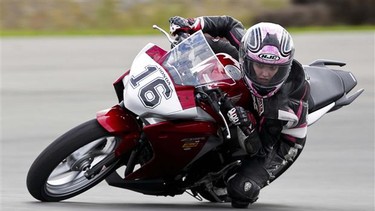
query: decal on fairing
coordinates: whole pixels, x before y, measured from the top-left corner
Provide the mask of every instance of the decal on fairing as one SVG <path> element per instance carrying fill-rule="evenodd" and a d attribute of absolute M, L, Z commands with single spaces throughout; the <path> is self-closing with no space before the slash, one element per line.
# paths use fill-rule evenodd
<path fill-rule="evenodd" d="M 145 67 L 145 71 L 140 74 L 136 76 L 131 76 L 130 83 L 133 89 L 134 89 L 141 85 L 139 89 L 138 97 L 144 106 L 148 108 L 154 108 L 160 104 L 163 96 L 167 100 L 171 98 L 172 94 L 172 86 L 170 81 L 166 74 L 156 66 L 150 65 Z M 146 84 L 142 85 L 139 82 L 146 78 L 155 71 L 159 71 L 164 77 L 158 77 Z"/>
<path fill-rule="evenodd" d="M 162 67 L 149 56 L 145 52 L 154 45 L 149 44 L 139 53 L 133 62 L 129 75 L 129 79 L 125 85 L 124 98 L 124 102 L 126 107 L 137 115 L 141 115 L 147 113 L 156 113 L 160 115 L 166 115 L 177 112 L 182 110 L 182 107 L 177 95 L 171 79 Z"/>
<path fill-rule="evenodd" d="M 182 146 L 183 150 L 191 150 L 193 148 L 198 147 L 200 142 L 205 140 L 207 138 L 203 137 L 194 137 L 190 138 L 185 138 L 180 141 L 185 143 Z"/>

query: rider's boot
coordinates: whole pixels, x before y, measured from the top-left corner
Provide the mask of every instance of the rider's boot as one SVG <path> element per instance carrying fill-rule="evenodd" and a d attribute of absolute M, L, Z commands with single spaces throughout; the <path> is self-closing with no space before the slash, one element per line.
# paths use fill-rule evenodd
<path fill-rule="evenodd" d="M 258 198 L 259 193 L 261 188 L 260 187 L 256 182 L 247 177 L 246 177 L 239 173 L 237 173 L 229 178 L 227 182 L 227 188 L 228 194 L 231 198 L 232 207 L 237 208 L 245 208 L 249 206 L 249 204 L 254 203 Z"/>
<path fill-rule="evenodd" d="M 264 187 L 269 179 L 269 174 L 264 167 L 265 158 L 261 157 L 253 157 L 251 158 L 243 159 L 241 166 L 236 173 L 227 179 L 227 189 L 228 195 L 232 200 L 232 206 L 236 208 L 245 208 L 249 206 L 249 204 L 254 203 L 258 198 L 259 193 L 262 187 Z"/>

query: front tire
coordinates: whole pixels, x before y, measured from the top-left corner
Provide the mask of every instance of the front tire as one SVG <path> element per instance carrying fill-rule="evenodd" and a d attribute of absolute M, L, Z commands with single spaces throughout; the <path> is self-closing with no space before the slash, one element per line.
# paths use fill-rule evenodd
<path fill-rule="evenodd" d="M 77 195 L 89 189 L 99 183 L 107 176 L 117 168 L 117 162 L 105 167 L 91 179 L 87 179 L 84 174 L 88 169 L 107 157 L 111 155 L 118 144 L 118 139 L 110 134 L 100 126 L 95 118 L 82 124 L 72 129 L 60 137 L 48 146 L 36 159 L 30 168 L 27 177 L 27 187 L 31 195 L 40 201 L 53 202 L 64 200 Z"/>

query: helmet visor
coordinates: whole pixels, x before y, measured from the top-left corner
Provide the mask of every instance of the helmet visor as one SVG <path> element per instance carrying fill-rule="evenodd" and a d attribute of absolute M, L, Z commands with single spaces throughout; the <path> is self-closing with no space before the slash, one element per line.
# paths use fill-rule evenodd
<path fill-rule="evenodd" d="M 243 64 L 243 69 L 246 77 L 255 85 L 259 88 L 266 89 L 271 89 L 276 87 L 283 83 L 286 79 L 288 77 L 290 69 L 290 64 L 281 65 L 279 64 L 268 64 L 256 62 L 251 60 L 247 58 L 245 58 Z"/>

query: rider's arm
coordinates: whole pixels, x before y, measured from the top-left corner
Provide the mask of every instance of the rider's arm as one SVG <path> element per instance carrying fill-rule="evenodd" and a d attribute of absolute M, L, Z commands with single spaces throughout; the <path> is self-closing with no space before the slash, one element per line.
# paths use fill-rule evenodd
<path fill-rule="evenodd" d="M 278 119 L 268 119 L 264 121 L 261 125 L 260 137 L 259 137 L 262 141 L 263 148 L 267 155 L 273 151 L 275 145 L 279 143 L 283 146 L 277 154 L 282 157 L 283 160 L 287 160 L 289 161 L 294 160 L 298 152 L 298 149 L 301 149 L 306 139 L 307 133 L 307 121 L 308 107 L 307 103 L 306 98 L 288 98 L 288 105 L 283 109 L 278 110 Z M 308 86 L 304 86 L 305 93 L 308 93 Z M 270 159 L 273 159 L 271 155 Z"/>
<path fill-rule="evenodd" d="M 279 119 L 288 119 L 287 115 L 291 120 L 288 121 L 281 132 L 283 140 L 298 144 L 303 142 L 307 134 L 307 127 L 308 105 L 308 99 L 310 95 L 310 88 L 309 83 L 305 80 L 305 76 L 302 65 L 298 61 L 294 60 L 289 78 L 284 87 L 289 87 L 290 91 L 288 95 L 288 108 L 284 109 L 284 111 L 279 111 Z M 292 120 L 294 115 L 294 121 Z"/>
<path fill-rule="evenodd" d="M 214 37 L 223 37 L 227 39 L 230 43 L 238 49 L 242 38 L 246 31 L 244 27 L 241 22 L 229 16 L 206 16 L 202 17 L 196 18 L 196 20 L 201 26 L 202 31 L 205 33 L 209 34 Z"/>
<path fill-rule="evenodd" d="M 305 138 L 307 134 L 307 130 L 308 102 L 308 98 L 310 90 L 309 86 L 307 81 L 304 81 L 299 88 L 295 89 L 292 96 L 290 96 L 289 101 L 289 111 L 279 111 L 279 119 L 286 115 L 295 115 L 295 120 L 290 121 L 285 124 L 282 131 L 281 130 L 282 135 L 281 137 L 285 140 L 290 142 L 298 144 L 302 142 Z M 285 115 L 284 115 L 280 112 L 285 112 Z M 289 117 L 285 117 L 286 119 Z"/>
<path fill-rule="evenodd" d="M 246 31 L 244 27 L 241 22 L 229 16 L 206 16 L 186 19 L 182 17 L 178 16 L 174 16 L 169 19 L 170 25 L 170 31 L 172 35 L 176 35 L 180 32 L 183 32 L 191 34 L 199 30 L 201 30 L 205 33 L 209 34 L 213 37 L 217 37 L 226 38 L 234 47 L 238 49 L 242 38 Z"/>
<path fill-rule="evenodd" d="M 236 126 L 237 132 L 237 138 L 238 142 L 241 147 L 248 155 L 253 156 L 259 153 L 262 147 L 260 138 L 258 134 L 256 122 L 255 118 L 251 112 L 247 111 L 242 107 L 238 106 L 234 106 L 236 107 L 231 108 L 227 113 L 228 118 L 231 123 Z"/>

